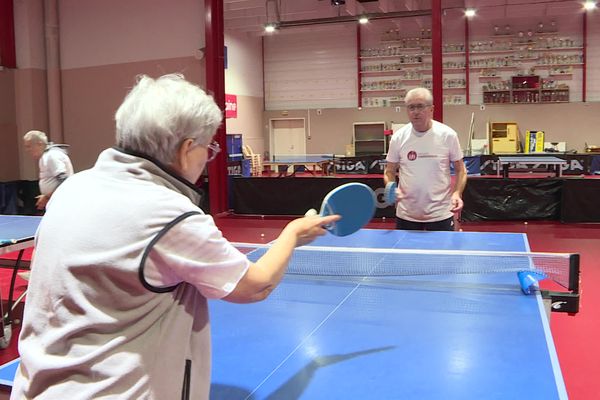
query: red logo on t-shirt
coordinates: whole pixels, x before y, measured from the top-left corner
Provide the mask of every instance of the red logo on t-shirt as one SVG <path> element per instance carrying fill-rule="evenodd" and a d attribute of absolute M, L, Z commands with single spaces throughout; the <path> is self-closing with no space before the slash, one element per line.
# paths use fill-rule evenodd
<path fill-rule="evenodd" d="M 408 151 L 407 158 L 408 160 L 413 161 L 417 159 L 417 153 L 414 151 L 410 151 L 409 153 Z"/>

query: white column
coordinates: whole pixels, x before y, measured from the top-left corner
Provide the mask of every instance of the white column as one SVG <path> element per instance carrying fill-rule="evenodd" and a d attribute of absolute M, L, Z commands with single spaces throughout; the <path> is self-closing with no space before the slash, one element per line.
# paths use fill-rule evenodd
<path fill-rule="evenodd" d="M 35 129 L 48 132 L 48 115 L 45 64 L 46 66 L 44 22 L 44 0 L 14 0 L 15 31 L 15 41 L 17 64 L 15 72 L 15 109 L 16 133 L 19 152 L 19 179 L 37 179 L 38 174 L 36 164 L 23 150 L 22 137 L 28 130 Z"/>

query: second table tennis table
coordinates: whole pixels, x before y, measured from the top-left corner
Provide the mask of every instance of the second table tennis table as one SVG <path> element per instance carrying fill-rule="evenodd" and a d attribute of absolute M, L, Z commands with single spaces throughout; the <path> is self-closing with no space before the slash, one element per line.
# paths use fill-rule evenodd
<path fill-rule="evenodd" d="M 568 161 L 554 156 L 530 156 L 524 155 L 522 156 L 502 156 L 498 157 L 497 166 L 497 176 L 500 176 L 502 172 L 502 177 L 507 178 L 509 177 L 509 171 L 512 166 L 528 166 L 528 168 L 534 169 L 538 166 L 542 165 L 548 168 L 553 168 L 556 177 L 562 177 L 562 167 L 568 164 Z"/>
<path fill-rule="evenodd" d="M 275 169 L 279 177 L 285 177 L 294 176 L 301 168 L 315 176 L 319 169 L 323 175 L 328 175 L 334 172 L 335 164 L 334 155 L 310 154 L 306 155 L 276 155 L 267 161 L 263 161 L 263 166 L 266 170 L 269 177 Z"/>
<path fill-rule="evenodd" d="M 11 337 L 10 332 L 12 321 L 13 296 L 17 273 L 21 266 L 24 250 L 33 246 L 34 237 L 41 219 L 41 216 L 0 215 L 0 256 L 14 252 L 18 252 L 17 256 L 13 263 L 11 279 L 6 312 L 4 312 L 0 306 L 0 313 L 2 316 L 2 330 L 0 340 L 0 348 L 7 347 L 10 342 Z"/>

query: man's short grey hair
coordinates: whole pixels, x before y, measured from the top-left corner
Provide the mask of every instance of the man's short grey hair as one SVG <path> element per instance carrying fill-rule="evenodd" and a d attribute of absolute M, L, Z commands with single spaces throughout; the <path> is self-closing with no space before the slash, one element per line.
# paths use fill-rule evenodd
<path fill-rule="evenodd" d="M 426 88 L 415 88 L 408 91 L 405 96 L 405 103 L 406 103 L 413 98 L 417 97 L 419 98 L 423 98 L 428 106 L 433 104 L 433 96 L 430 90 Z"/>
<path fill-rule="evenodd" d="M 198 145 L 208 145 L 222 121 L 222 112 L 211 97 L 197 86 L 189 82 L 181 74 L 169 74 L 156 79 L 143 75 L 139 76 L 136 84 L 127 95 L 115 115 L 116 125 L 116 140 L 118 147 L 139 152 L 154 158 L 163 163 L 168 164 L 175 160 L 177 148 L 185 139 L 190 138 L 194 139 Z"/>
<path fill-rule="evenodd" d="M 48 140 L 47 136 L 44 132 L 36 130 L 31 130 L 25 134 L 23 138 L 24 141 L 28 142 L 30 141 L 42 143 L 42 144 L 46 145 L 48 144 Z"/>

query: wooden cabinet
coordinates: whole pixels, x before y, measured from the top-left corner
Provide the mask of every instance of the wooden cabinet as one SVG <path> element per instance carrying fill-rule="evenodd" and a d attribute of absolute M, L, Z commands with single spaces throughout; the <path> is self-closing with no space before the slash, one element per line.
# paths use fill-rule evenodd
<path fill-rule="evenodd" d="M 512 85 L 512 103 L 536 103 L 540 102 L 540 77 L 536 75 L 530 75 L 526 76 L 513 76 L 511 79 Z"/>
<path fill-rule="evenodd" d="M 492 154 L 513 153 L 517 153 L 519 150 L 519 132 L 517 123 L 513 122 L 490 122 L 488 126 L 490 142 L 490 149 Z"/>
<path fill-rule="evenodd" d="M 506 103 L 522 104 L 539 103 L 546 103 L 569 102 L 570 94 L 569 86 L 563 83 L 558 83 L 551 79 L 543 79 L 537 75 L 518 75 L 511 77 L 510 81 L 505 81 L 490 83 L 484 85 L 483 98 L 483 103 L 487 104 Z"/>
<path fill-rule="evenodd" d="M 386 124 L 385 122 L 357 122 L 353 124 L 353 140 L 355 156 L 376 155 L 381 155 L 387 153 L 387 146 L 385 134 Z"/>

